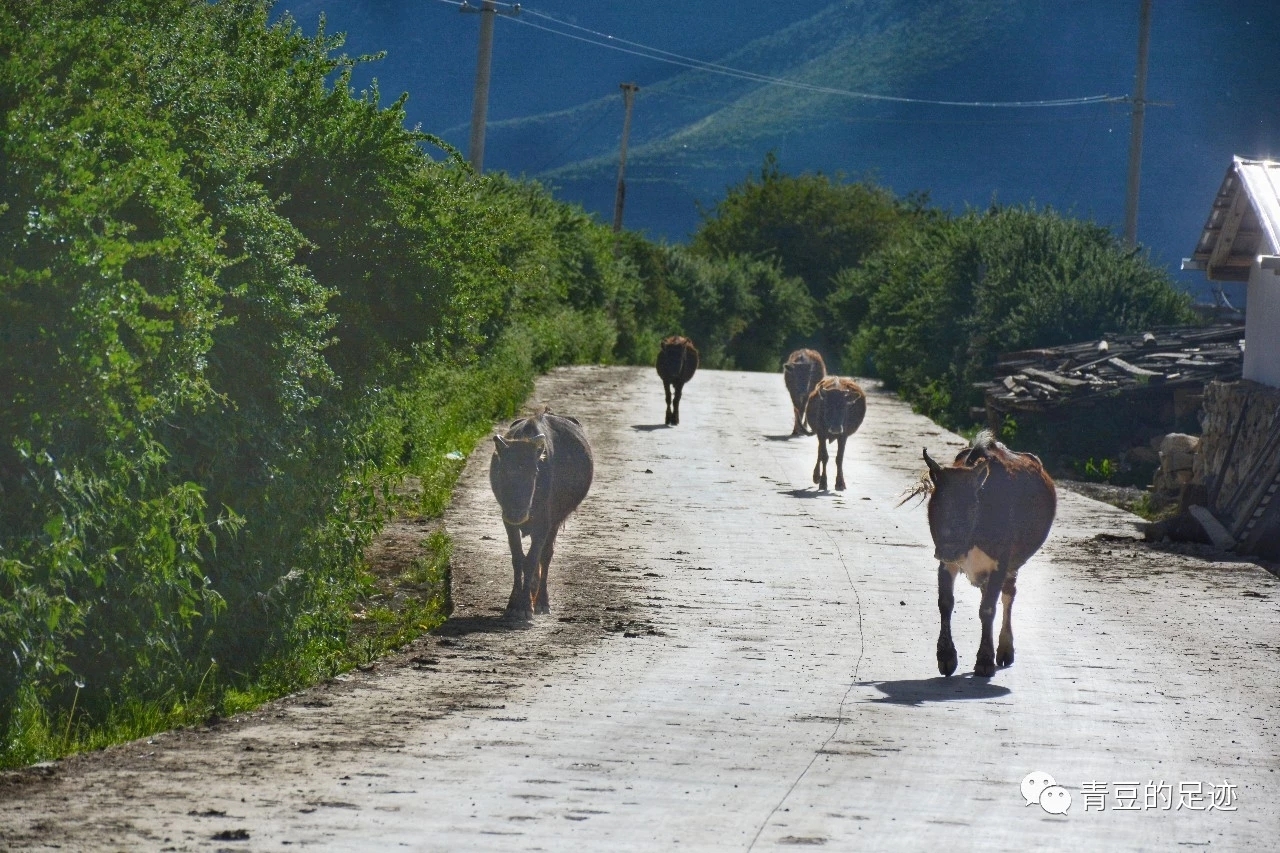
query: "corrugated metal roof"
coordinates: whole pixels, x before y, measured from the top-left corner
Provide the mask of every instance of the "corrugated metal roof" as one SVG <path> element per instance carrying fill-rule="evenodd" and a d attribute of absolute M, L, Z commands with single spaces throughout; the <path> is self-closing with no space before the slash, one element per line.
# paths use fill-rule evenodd
<path fill-rule="evenodd" d="M 1248 159 L 1236 156 L 1215 198 L 1209 215 L 1192 256 L 1183 262 L 1183 268 L 1205 270 L 1211 280 L 1247 280 L 1250 268 L 1258 255 L 1280 255 L 1280 162 Z"/>
<path fill-rule="evenodd" d="M 1263 231 L 1266 235 L 1270 246 L 1270 254 L 1280 253 L 1280 162 L 1246 160 L 1236 157 L 1234 163 L 1248 193 Z"/>

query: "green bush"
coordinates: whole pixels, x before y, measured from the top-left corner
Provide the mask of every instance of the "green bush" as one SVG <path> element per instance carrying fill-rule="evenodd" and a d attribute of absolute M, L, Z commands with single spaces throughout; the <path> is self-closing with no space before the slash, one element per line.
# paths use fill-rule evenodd
<path fill-rule="evenodd" d="M 0 412 L 0 766 L 218 708 L 225 710 L 348 667 L 352 608 L 369 587 L 361 554 L 388 513 L 403 507 L 406 478 L 423 483 L 416 511 L 440 512 L 461 464 L 455 459 L 526 397 L 535 371 L 574 361 L 628 360 L 651 351 L 658 331 L 644 311 L 652 295 L 607 228 L 533 184 L 474 174 L 458 156 L 404 125 L 402 101 L 381 109 L 377 91 L 354 93 L 337 37 L 303 35 L 288 16 L 271 25 L 267 0 L 0 3 L 0 113 L 6 126 L 0 170 L 0 392 L 9 403 Z"/>
<path fill-rule="evenodd" d="M 1174 289 L 1167 275 L 1138 252 L 1124 248 L 1112 233 L 1101 226 L 1030 207 L 1008 207 L 940 219 L 874 254 L 859 268 L 842 272 L 828 303 L 849 341 L 844 358 L 849 370 L 880 377 L 924 413 L 950 427 L 970 421 L 969 408 L 981 403 L 981 393 L 973 385 L 989 379 L 998 353 L 1049 346 L 1192 321 L 1189 296 Z"/>

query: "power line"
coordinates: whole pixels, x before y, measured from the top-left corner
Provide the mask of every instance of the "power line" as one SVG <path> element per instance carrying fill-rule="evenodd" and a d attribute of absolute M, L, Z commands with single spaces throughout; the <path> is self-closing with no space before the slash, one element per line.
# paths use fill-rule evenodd
<path fill-rule="evenodd" d="M 942 118 L 913 119 L 887 116 L 827 115 L 813 120 L 823 123 L 863 124 L 940 125 L 963 125 L 992 126 L 1057 124 L 1069 122 L 1075 123 L 1081 121 L 1078 115 L 1041 114 L 1042 117 L 980 119 Z M 665 89 L 660 90 L 656 88 L 650 89 L 652 98 L 672 98 L 726 108 L 740 107 L 740 102 L 699 97 Z M 795 118 L 813 118 L 812 111 L 801 108 L 771 109 L 770 115 Z"/>
<path fill-rule="evenodd" d="M 875 101 L 910 104 L 976 108 L 1033 108 L 1078 106 L 1127 100 L 1125 96 L 1101 95 L 1028 101 L 959 101 L 903 97 L 862 92 L 774 77 L 682 55 L 580 26 L 528 8 L 520 4 L 498 3 L 498 5 L 517 7 L 525 14 L 587 34 L 579 35 L 539 24 L 520 17 L 510 18 L 515 23 L 552 34 L 627 54 L 685 68 L 747 81 L 796 89 L 813 93 Z M 438 0 L 453 5 L 462 5 L 456 0 Z"/>

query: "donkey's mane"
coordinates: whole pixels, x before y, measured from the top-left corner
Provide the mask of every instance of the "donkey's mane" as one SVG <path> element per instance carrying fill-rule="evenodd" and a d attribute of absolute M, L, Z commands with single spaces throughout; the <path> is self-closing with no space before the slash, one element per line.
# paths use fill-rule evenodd
<path fill-rule="evenodd" d="M 999 444 L 993 432 L 989 429 L 982 429 L 974 438 L 971 443 L 971 448 L 985 450 L 992 449 Z"/>

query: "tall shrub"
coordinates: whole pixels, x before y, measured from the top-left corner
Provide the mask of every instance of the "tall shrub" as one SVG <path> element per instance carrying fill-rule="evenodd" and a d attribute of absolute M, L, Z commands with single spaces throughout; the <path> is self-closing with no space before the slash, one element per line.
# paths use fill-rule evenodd
<path fill-rule="evenodd" d="M 998 353 L 1059 344 L 1192 321 L 1189 296 L 1175 289 L 1166 274 L 1143 255 L 1126 247 L 1105 227 L 1031 207 L 1010 207 L 976 211 L 936 222 L 875 254 L 860 268 L 843 272 L 828 303 L 850 337 L 846 357 L 851 370 L 881 377 L 925 413 L 952 427 L 970 421 L 969 409 L 982 400 L 974 385 L 988 379 Z"/>

